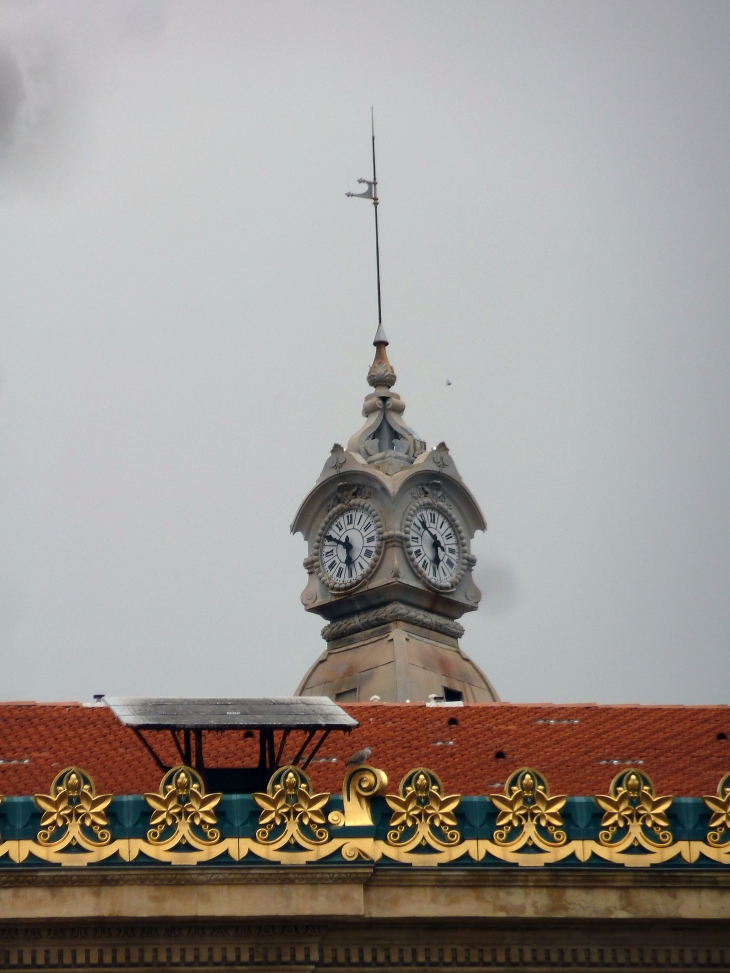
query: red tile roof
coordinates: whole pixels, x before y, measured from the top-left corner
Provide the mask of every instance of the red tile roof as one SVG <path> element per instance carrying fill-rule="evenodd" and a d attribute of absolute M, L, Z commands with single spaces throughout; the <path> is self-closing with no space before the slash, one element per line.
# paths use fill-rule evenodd
<path fill-rule="evenodd" d="M 616 773 L 631 762 L 652 776 L 659 793 L 690 797 L 714 793 L 721 776 L 730 770 L 730 739 L 718 739 L 718 733 L 730 738 L 730 706 L 616 706 L 495 703 L 448 707 L 429 707 L 424 704 L 367 704 L 344 706 L 361 724 L 349 735 L 332 733 L 308 769 L 318 790 L 339 791 L 348 755 L 368 745 L 373 749 L 370 763 L 386 771 L 394 788 L 407 771 L 422 764 L 440 775 L 448 792 L 476 794 L 500 791 L 509 773 L 528 764 L 547 776 L 552 792 L 582 795 L 604 794 Z M 26 795 L 47 790 L 56 773 L 74 763 L 91 774 L 99 791 L 133 795 L 156 789 L 162 773 L 130 729 L 121 724 L 107 707 L 67 703 L 0 703 L 0 795 Z M 259 742 L 236 733 L 206 734 L 204 753 L 209 766 L 255 765 Z M 178 762 L 169 734 L 149 734 L 171 765 Z M 291 734 L 284 756 L 291 759 L 300 746 L 302 734 Z"/>

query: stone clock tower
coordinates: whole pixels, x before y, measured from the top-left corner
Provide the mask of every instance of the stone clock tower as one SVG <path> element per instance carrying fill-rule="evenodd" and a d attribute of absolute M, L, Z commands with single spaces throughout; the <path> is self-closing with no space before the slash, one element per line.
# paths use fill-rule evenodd
<path fill-rule="evenodd" d="M 301 681 L 296 695 L 326 695 L 338 701 L 367 701 L 376 694 L 383 701 L 426 701 L 431 694 L 451 701 L 480 702 L 498 700 L 496 692 L 479 668 L 461 651 L 458 640 L 464 630 L 456 619 L 477 608 L 481 595 L 471 576 L 476 559 L 470 552 L 470 538 L 487 527 L 478 504 L 462 480 L 444 443 L 429 451 L 404 420 L 405 403 L 391 389 L 397 379 L 386 354 L 387 339 L 381 325 L 375 337 L 375 357 L 366 379 L 373 390 L 364 401 L 365 425 L 351 437 L 346 449 L 336 443 L 316 484 L 302 504 L 292 524 L 292 532 L 300 532 L 308 543 L 309 554 L 304 564 L 310 578 L 301 597 L 306 610 L 322 615 L 328 622 L 321 633 L 328 646 Z"/>

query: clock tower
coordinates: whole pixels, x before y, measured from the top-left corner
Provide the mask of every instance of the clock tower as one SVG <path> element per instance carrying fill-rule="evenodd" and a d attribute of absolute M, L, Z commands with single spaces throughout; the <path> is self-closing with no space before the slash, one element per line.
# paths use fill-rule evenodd
<path fill-rule="evenodd" d="M 431 695 L 450 701 L 485 702 L 499 699 L 485 675 L 458 647 L 463 630 L 458 618 L 477 608 L 481 595 L 471 576 L 475 561 L 469 546 L 475 532 L 487 526 L 475 499 L 464 483 L 444 442 L 430 450 L 403 419 L 405 404 L 392 388 L 397 379 L 386 352 L 388 342 L 381 324 L 374 339 L 375 358 L 366 378 L 373 391 L 366 396 L 363 408 L 365 422 L 344 447 L 335 443 L 317 482 L 300 507 L 291 528 L 308 542 L 308 555 L 304 562 L 309 578 L 301 598 L 306 609 L 328 620 L 321 633 L 327 646 L 300 683 L 296 695 L 326 695 L 339 702 L 369 701 L 375 695 L 385 702 L 426 701 Z"/>

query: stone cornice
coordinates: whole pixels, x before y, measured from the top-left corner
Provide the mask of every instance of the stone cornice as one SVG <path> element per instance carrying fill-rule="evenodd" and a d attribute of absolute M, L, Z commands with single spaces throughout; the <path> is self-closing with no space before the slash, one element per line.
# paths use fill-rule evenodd
<path fill-rule="evenodd" d="M 173 867 L 161 867 L 125 869 L 121 868 L 47 869 L 0 870 L 0 888 L 48 887 L 53 888 L 125 886 L 182 886 L 319 885 L 365 884 L 372 877 L 373 867 L 327 869 L 315 866 L 271 869 L 196 867 L 177 866 Z"/>
<path fill-rule="evenodd" d="M 461 624 L 425 610 L 415 608 L 398 603 L 391 604 L 363 612 L 330 623 L 321 630 L 322 639 L 329 642 L 378 627 L 391 622 L 399 621 L 409 623 L 431 631 L 440 633 L 455 639 L 461 638 L 465 631 Z"/>
<path fill-rule="evenodd" d="M 703 868 L 674 870 L 609 868 L 532 869 L 520 867 L 479 869 L 376 869 L 372 867 L 340 868 L 329 869 L 314 865 L 306 868 L 281 866 L 275 869 L 174 867 L 137 867 L 132 870 L 112 868 L 0 870 L 0 888 L 59 888 L 120 886 L 193 887 L 218 886 L 358 885 L 363 887 L 430 888 L 444 889 L 505 887 L 522 888 L 674 888 L 730 889 L 730 871 Z"/>

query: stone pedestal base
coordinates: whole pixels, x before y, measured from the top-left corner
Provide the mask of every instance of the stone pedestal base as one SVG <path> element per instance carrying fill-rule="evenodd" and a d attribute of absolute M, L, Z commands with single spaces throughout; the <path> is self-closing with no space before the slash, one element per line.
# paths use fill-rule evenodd
<path fill-rule="evenodd" d="M 328 696 L 338 702 L 367 702 L 375 694 L 384 702 L 427 701 L 430 694 L 471 703 L 498 701 L 499 697 L 484 674 L 460 649 L 456 638 L 403 621 L 394 621 L 381 626 L 329 641 L 327 648 L 305 676 L 296 691 L 296 695 Z"/>

